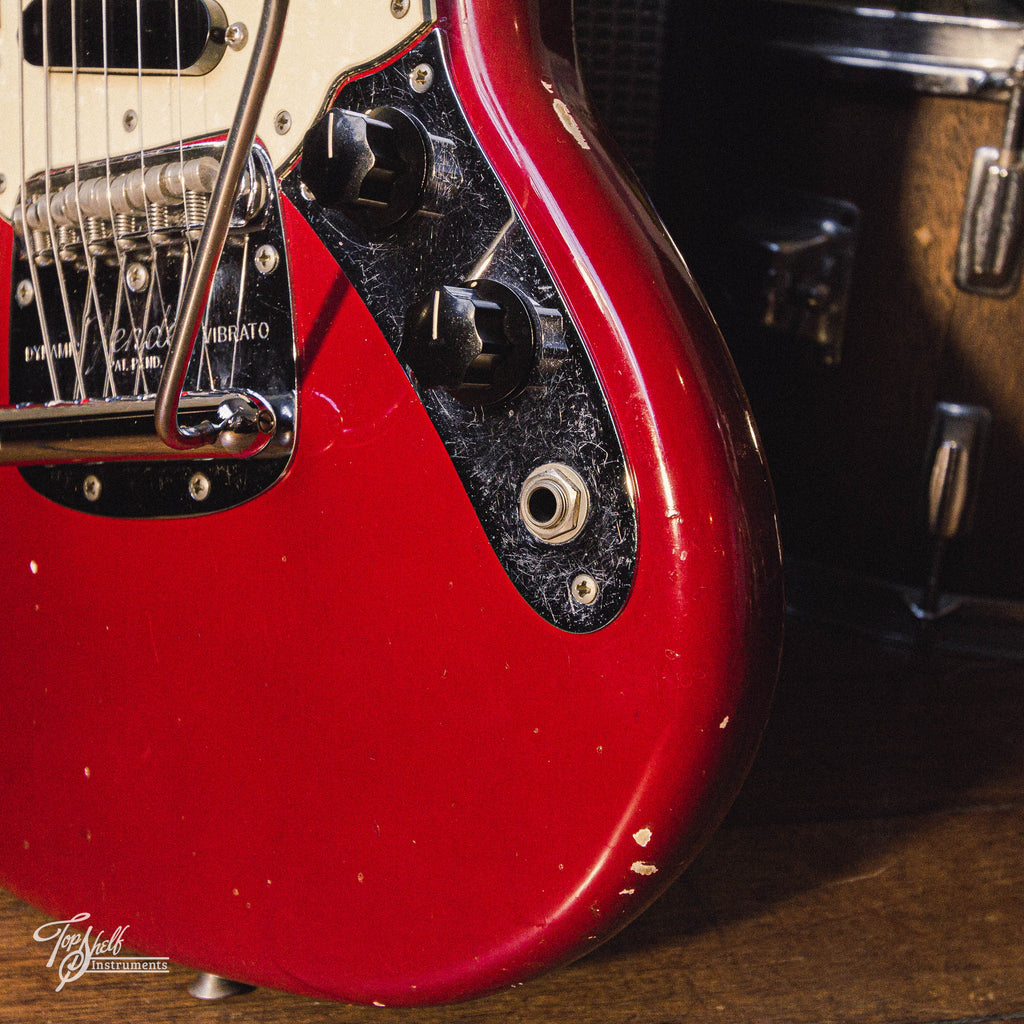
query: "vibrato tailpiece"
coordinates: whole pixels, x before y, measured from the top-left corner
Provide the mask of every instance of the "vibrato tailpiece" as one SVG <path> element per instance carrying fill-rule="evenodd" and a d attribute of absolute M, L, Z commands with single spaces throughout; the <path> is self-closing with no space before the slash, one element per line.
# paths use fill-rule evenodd
<path fill-rule="evenodd" d="M 24 181 L 12 218 L 15 240 L 12 264 L 9 366 L 11 407 L 0 409 L 0 464 L 17 464 L 35 488 L 60 502 L 102 514 L 142 516 L 188 514 L 222 509 L 254 496 L 281 476 L 294 446 L 296 379 L 290 285 L 276 178 L 266 151 L 252 142 L 283 22 L 286 0 L 267 0 L 247 79 L 231 131 L 224 143 L 180 144 L 41 173 Z M 242 473 L 216 468 L 215 462 L 257 456 L 260 466 Z M 193 485 L 200 471 L 207 484 Z"/>

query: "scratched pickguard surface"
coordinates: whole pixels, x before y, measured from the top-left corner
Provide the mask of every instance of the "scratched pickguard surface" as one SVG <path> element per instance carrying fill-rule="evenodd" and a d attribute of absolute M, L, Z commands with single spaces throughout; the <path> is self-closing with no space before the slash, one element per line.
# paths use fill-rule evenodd
<path fill-rule="evenodd" d="M 409 367 L 402 364 L 446 447 L 499 560 L 518 590 L 539 614 L 565 631 L 588 632 L 606 625 L 623 609 L 632 585 L 636 556 L 636 524 L 625 459 L 611 416 L 583 342 L 537 250 L 485 158 L 462 113 L 446 72 L 442 36 L 437 30 L 412 51 L 380 71 L 346 85 L 334 106 L 361 112 L 389 105 L 414 115 L 430 134 L 453 143 L 457 174 L 448 167 L 432 187 L 433 216 L 412 215 L 388 230 L 368 231 L 339 212 L 319 206 L 302 187 L 297 171 L 284 180 L 281 188 L 303 214 L 350 279 L 401 362 L 405 312 L 441 286 L 462 284 L 472 276 L 493 280 L 522 292 L 552 314 L 541 318 L 539 353 L 524 391 L 510 400 L 485 407 L 463 404 L 445 390 L 421 387 Z M 549 462 L 567 463 L 583 476 L 591 496 L 591 512 L 581 535 L 562 545 L 544 544 L 528 531 L 519 516 L 519 494 L 530 471 Z M 570 585 L 581 574 L 592 576 L 599 586 L 597 601 L 587 606 L 571 598 Z M 422 64 L 433 72 L 433 85 L 423 93 L 410 87 L 410 73 Z"/>

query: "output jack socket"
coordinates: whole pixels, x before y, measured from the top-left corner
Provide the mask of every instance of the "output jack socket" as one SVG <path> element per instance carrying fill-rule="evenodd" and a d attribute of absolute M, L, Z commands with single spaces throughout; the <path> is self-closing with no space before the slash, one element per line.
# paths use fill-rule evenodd
<path fill-rule="evenodd" d="M 543 543 L 555 545 L 569 542 L 579 535 L 586 523 L 590 509 L 589 491 L 583 479 L 577 471 L 562 463 L 547 463 L 533 470 L 525 480 L 520 492 L 519 505 L 520 518 L 528 531 Z"/>

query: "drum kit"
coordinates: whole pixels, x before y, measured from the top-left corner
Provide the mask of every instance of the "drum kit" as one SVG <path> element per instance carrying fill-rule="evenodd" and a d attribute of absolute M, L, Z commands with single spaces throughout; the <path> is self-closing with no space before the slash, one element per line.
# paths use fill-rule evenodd
<path fill-rule="evenodd" d="M 754 407 L 778 494 L 791 612 L 837 621 L 888 639 L 1012 657 L 1024 657 L 1024 293 L 1024 2 L 1009 0 L 747 0 L 716 4 L 641 0 L 634 47 L 604 48 L 616 0 L 580 0 L 577 22 L 581 55 L 595 99 L 660 210 L 718 317 Z M 661 128 L 653 133 L 643 119 L 656 117 Z"/>

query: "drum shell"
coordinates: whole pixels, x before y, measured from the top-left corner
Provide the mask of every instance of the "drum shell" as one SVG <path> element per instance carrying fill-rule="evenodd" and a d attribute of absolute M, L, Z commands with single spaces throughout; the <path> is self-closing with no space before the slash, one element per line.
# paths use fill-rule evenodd
<path fill-rule="evenodd" d="M 805 62 L 780 53 L 687 3 L 676 14 L 672 38 L 682 76 L 674 83 L 691 101 L 667 103 L 658 201 L 719 317 L 754 407 L 776 487 L 788 556 L 913 588 L 924 585 L 935 559 L 935 540 L 928 534 L 925 502 L 926 456 L 937 402 L 979 405 L 991 410 L 992 424 L 973 514 L 943 551 L 940 582 L 943 591 L 1019 602 L 1024 596 L 1024 519 L 1018 511 L 1024 494 L 1024 291 L 1001 300 L 965 293 L 954 284 L 955 259 L 971 163 L 977 147 L 1000 145 L 1007 106 L 994 100 L 922 94 L 893 84 L 883 73 L 844 78 L 820 62 Z M 826 197 L 854 204 L 860 212 L 840 358 L 827 364 L 821 347 L 758 323 L 764 281 L 757 276 L 759 238 L 750 225 L 781 206 L 779 196 Z"/>

